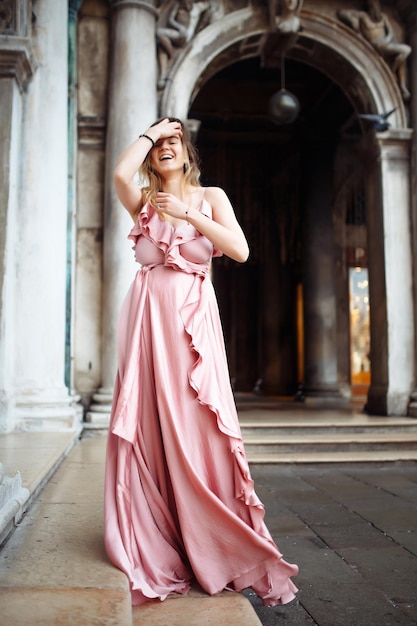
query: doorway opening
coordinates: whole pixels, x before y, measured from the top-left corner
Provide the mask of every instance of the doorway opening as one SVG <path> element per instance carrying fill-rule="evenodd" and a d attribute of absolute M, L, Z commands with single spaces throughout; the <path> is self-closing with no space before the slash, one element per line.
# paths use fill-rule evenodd
<path fill-rule="evenodd" d="M 350 352 L 351 374 L 352 396 L 366 396 L 370 382 L 371 367 L 370 366 L 370 318 L 369 289 L 368 268 L 358 266 L 349 269 L 349 299 L 350 321 Z"/>
<path fill-rule="evenodd" d="M 189 112 L 189 117 L 202 121 L 197 142 L 203 165 L 202 184 L 222 186 L 229 195 L 249 242 L 251 253 L 247 263 L 241 266 L 225 258 L 215 260 L 213 267 L 213 282 L 218 295 L 234 390 L 293 398 L 303 383 L 305 346 L 312 341 L 311 331 L 302 316 L 307 290 L 303 259 L 309 233 L 305 232 L 306 214 L 313 191 L 312 170 L 326 169 L 324 178 L 329 186 L 330 205 L 324 213 L 332 220 L 332 188 L 337 177 L 332 169 L 336 163 L 335 155 L 341 142 L 359 142 L 362 130 L 351 121 L 355 116 L 353 107 L 338 86 L 317 69 L 290 59 L 286 63 L 286 87 L 300 100 L 300 115 L 292 125 L 277 126 L 268 115 L 268 100 L 280 89 L 280 73 L 278 68 L 262 67 L 260 57 L 255 57 L 237 62 L 214 74 L 200 89 Z M 317 243 L 336 248 L 332 258 L 333 264 L 344 263 L 345 272 L 336 272 L 334 294 L 345 294 L 343 303 L 337 295 L 337 305 L 349 310 L 349 275 L 346 264 L 346 250 L 337 248 L 329 238 L 321 242 L 319 234 Z M 344 364 L 338 368 L 340 383 L 351 386 L 351 353 L 348 345 L 341 350 L 336 345 L 334 351 Z M 342 316 L 344 329 L 333 335 L 340 344 L 340 335 L 350 336 L 350 316 Z M 335 234 L 335 238 L 345 242 L 345 231 Z M 343 220 L 334 227 L 344 229 L 346 225 Z"/>

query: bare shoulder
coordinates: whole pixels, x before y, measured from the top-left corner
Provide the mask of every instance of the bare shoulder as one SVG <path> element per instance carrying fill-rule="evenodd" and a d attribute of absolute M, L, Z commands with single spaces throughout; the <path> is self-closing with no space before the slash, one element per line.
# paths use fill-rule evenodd
<path fill-rule="evenodd" d="M 205 187 L 205 199 L 211 204 L 222 201 L 228 200 L 227 195 L 223 189 L 219 187 Z"/>
<path fill-rule="evenodd" d="M 231 227 L 236 221 L 234 210 L 230 200 L 226 192 L 221 187 L 207 187 L 205 193 L 205 198 L 212 208 L 212 215 L 214 220 L 224 225 Z"/>

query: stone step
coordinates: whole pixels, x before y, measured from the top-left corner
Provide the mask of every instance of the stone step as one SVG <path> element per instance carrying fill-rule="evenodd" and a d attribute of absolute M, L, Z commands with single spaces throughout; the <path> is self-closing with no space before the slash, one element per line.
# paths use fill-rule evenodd
<path fill-rule="evenodd" d="M 340 452 L 372 450 L 376 451 L 389 450 L 395 451 L 405 449 L 417 451 L 417 433 L 331 433 L 319 435 L 305 435 L 301 437 L 293 435 L 279 433 L 272 435 L 244 435 L 245 449 L 249 455 L 253 453 L 270 455 L 297 451 L 301 453 L 315 452 L 319 453 L 340 451 Z"/>
<path fill-rule="evenodd" d="M 103 484 L 106 431 L 94 431 L 85 434 L 82 440 L 72 449 L 24 517 L 0 552 L 0 624 L 18 626 L 80 625 L 87 626 L 160 626 L 175 625 L 202 626 L 211 624 L 261 626 L 250 601 L 242 595 L 228 592 L 211 597 L 199 590 L 192 590 L 187 596 L 161 602 L 154 602 L 132 609 L 129 585 L 126 576 L 108 561 L 103 544 Z M 27 467 L 38 461 L 37 474 L 41 474 L 39 451 L 35 440 L 42 434 L 32 433 L 32 449 L 27 451 Z M 49 458 L 44 471 L 50 474 Z"/>
<path fill-rule="evenodd" d="M 297 411 L 261 410 L 239 411 L 239 422 L 243 428 L 257 428 L 261 429 L 278 428 L 297 430 L 327 431 L 332 428 L 343 431 L 366 430 L 372 431 L 383 429 L 404 429 L 417 431 L 417 419 L 409 417 L 396 417 L 372 416 L 352 411 L 347 412 L 325 411 Z"/>
<path fill-rule="evenodd" d="M 168 598 L 163 602 L 150 602 L 138 607 L 133 607 L 133 626 L 207 626 L 211 625 L 222 626 L 261 626 L 261 623 L 247 598 L 243 594 L 225 591 L 215 596 L 209 596 L 201 590 L 192 588 L 186 597 Z"/>
<path fill-rule="evenodd" d="M 357 451 L 342 451 L 338 450 L 323 452 L 303 452 L 295 451 L 291 453 L 268 454 L 260 453 L 248 453 L 247 457 L 250 464 L 303 464 L 336 463 L 377 463 L 384 462 L 413 461 L 417 461 L 417 450 L 386 450 L 377 451 L 373 450 Z"/>
<path fill-rule="evenodd" d="M 355 425 L 342 425 L 335 427 L 331 426 L 319 425 L 310 426 L 306 424 L 293 426 L 289 425 L 275 424 L 245 424 L 241 422 L 241 431 L 244 436 L 260 436 L 260 437 L 273 435 L 277 433 L 284 436 L 296 435 L 298 437 L 321 435 L 325 436 L 332 432 L 336 432 L 342 434 L 386 434 L 398 432 L 413 433 L 417 436 L 417 423 L 410 426 L 401 426 L 377 425 L 371 426 L 365 425 L 361 426 Z"/>
<path fill-rule="evenodd" d="M 417 420 L 406 417 L 391 417 L 371 416 L 352 410 L 325 410 L 321 409 L 299 410 L 293 406 L 286 410 L 273 409 L 240 411 L 239 416 L 245 446 L 249 461 L 253 463 L 290 463 L 353 462 L 411 460 L 416 459 L 417 441 Z"/>

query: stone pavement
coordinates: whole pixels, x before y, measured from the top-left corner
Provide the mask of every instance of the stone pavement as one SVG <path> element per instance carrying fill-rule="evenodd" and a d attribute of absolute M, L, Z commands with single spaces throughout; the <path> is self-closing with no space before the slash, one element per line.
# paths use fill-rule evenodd
<path fill-rule="evenodd" d="M 169 600 L 131 612 L 128 586 L 124 575 L 109 564 L 102 544 L 102 507 L 103 467 L 106 432 L 98 431 L 85 433 L 26 514 L 0 553 L 0 624 L 19 626 L 102 626 L 106 625 L 129 626 L 251 626 L 261 622 L 265 626 L 300 626 L 304 625 L 335 626 L 384 626 L 417 624 L 417 462 L 304 464 L 251 465 L 257 492 L 265 504 L 267 524 L 286 560 L 297 563 L 301 570 L 295 581 L 300 590 L 297 601 L 283 607 L 263 608 L 259 600 L 248 590 L 244 594 L 254 608 L 239 594 L 224 593 L 212 599 L 195 589 L 187 598 Z M 41 454 L 35 443 L 31 454 L 49 465 L 48 455 Z M 43 452 L 47 451 L 47 436 L 42 434 Z M 31 469 L 30 451 L 23 447 Z M 23 484 L 30 487 L 29 473 Z M 23 446 L 26 440 L 22 432 Z"/>
<path fill-rule="evenodd" d="M 251 466 L 258 494 L 265 504 L 267 524 L 286 560 L 297 563 L 301 570 L 295 581 L 299 588 L 298 601 L 286 606 L 269 609 L 263 608 L 251 592 L 246 592 L 264 626 L 282 625 L 289 626 L 314 625 L 325 626 L 384 626 L 417 624 L 417 462 L 400 463 L 285 465 Z"/>

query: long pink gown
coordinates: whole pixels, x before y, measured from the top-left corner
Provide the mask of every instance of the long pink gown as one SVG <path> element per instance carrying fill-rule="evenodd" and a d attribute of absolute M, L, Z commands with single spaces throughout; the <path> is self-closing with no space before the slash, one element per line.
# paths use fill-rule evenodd
<path fill-rule="evenodd" d="M 172 593 L 186 594 L 193 579 L 209 594 L 216 594 L 226 588 L 238 591 L 250 587 L 270 606 L 291 601 L 298 590 L 289 577 L 297 575 L 298 567 L 283 559 L 264 522 L 264 509 L 255 492 L 245 453 L 231 387 L 217 302 L 209 275 L 210 258 L 219 254 L 208 240 L 186 222 L 175 230 L 168 221 L 161 221 L 150 205 L 145 205 L 128 238 L 133 239 L 136 259 L 141 265 L 121 310 L 118 340 L 118 368 L 107 448 L 105 486 L 105 545 L 110 559 L 130 579 L 133 605 L 157 598 L 162 600 Z M 211 207 L 203 197 L 199 210 L 211 220 Z"/>

